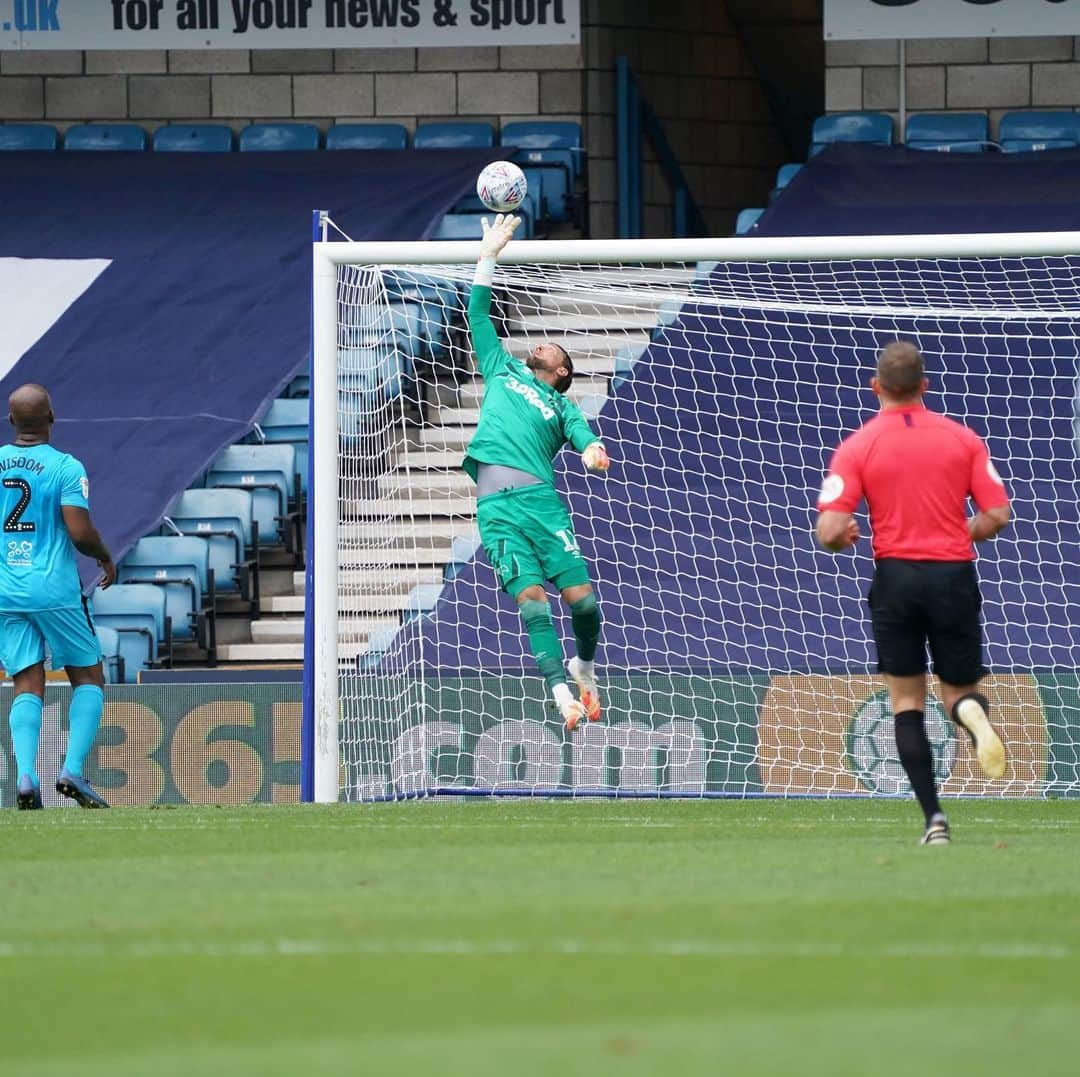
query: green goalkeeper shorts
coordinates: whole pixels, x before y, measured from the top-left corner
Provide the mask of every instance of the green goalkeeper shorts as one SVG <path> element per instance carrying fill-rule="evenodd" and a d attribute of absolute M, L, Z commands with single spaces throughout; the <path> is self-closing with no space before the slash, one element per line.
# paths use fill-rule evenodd
<path fill-rule="evenodd" d="M 483 497 L 478 501 L 477 516 L 482 544 L 504 591 L 515 597 L 525 588 L 551 581 L 558 589 L 590 583 L 588 568 L 578 546 L 567 509 L 555 489 L 547 484 L 537 484 L 503 491 Z"/>

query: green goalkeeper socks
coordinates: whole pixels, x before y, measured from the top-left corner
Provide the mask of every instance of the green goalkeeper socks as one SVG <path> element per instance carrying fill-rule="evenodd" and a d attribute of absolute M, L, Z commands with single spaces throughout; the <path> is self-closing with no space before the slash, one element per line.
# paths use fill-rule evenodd
<path fill-rule="evenodd" d="M 594 660 L 600 633 L 601 617 L 597 600 L 594 593 L 591 592 L 584 597 L 570 605 L 573 629 L 576 640 L 578 657 L 583 661 L 590 662 Z"/>
<path fill-rule="evenodd" d="M 530 646 L 539 670 L 550 690 L 561 684 L 566 685 L 566 677 L 563 667 L 561 646 L 555 630 L 550 604 L 546 601 L 537 601 L 529 599 L 519 604 L 519 609 L 529 637 Z"/>

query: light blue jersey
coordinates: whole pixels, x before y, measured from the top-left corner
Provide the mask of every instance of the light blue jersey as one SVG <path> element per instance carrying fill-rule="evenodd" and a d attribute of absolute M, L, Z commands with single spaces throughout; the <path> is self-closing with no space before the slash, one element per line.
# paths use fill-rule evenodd
<path fill-rule="evenodd" d="M 62 517 L 61 506 L 73 506 L 88 509 L 88 482 L 85 468 L 77 459 L 46 444 L 31 446 L 6 445 L 0 448 L 0 543 L 0 611 L 39 611 L 81 606 L 82 595 L 75 551 Z"/>

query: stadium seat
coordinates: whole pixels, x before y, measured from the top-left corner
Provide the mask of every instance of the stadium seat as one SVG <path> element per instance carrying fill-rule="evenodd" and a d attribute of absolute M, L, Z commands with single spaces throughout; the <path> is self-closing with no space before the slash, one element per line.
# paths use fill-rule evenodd
<path fill-rule="evenodd" d="M 166 598 L 166 612 L 171 621 L 173 641 L 193 642 L 205 652 L 209 665 L 216 664 L 215 578 L 209 563 L 209 548 L 205 540 L 192 536 L 148 536 L 138 540 L 117 566 L 117 584 L 145 584 L 162 588 Z"/>
<path fill-rule="evenodd" d="M 306 398 L 310 396 L 310 374 L 305 372 L 294 375 L 282 392 L 282 396 L 286 398 Z"/>
<path fill-rule="evenodd" d="M 259 545 L 282 545 L 299 558 L 302 551 L 302 533 L 300 513 L 294 505 L 298 489 L 295 448 L 290 444 L 233 445 L 222 450 L 209 467 L 205 484 L 207 488 L 250 490 L 253 498 L 253 518 L 258 524 Z"/>
<path fill-rule="evenodd" d="M 0 129 L 0 151 L 44 151 L 57 150 L 59 143 L 58 132 L 53 126 L 46 124 L 1 124 Z"/>
<path fill-rule="evenodd" d="M 880 145 L 891 145 L 893 140 L 893 121 L 887 114 L 868 112 L 849 112 L 818 117 L 813 124 L 810 155 L 813 155 L 832 142 L 857 142 Z"/>
<path fill-rule="evenodd" d="M 234 147 L 234 135 L 232 129 L 224 125 L 216 124 L 175 124 L 158 128 L 153 137 L 153 149 L 157 152 L 231 152 Z"/>
<path fill-rule="evenodd" d="M 432 612 L 435 608 L 444 588 L 444 584 L 440 583 L 432 584 L 418 584 L 412 588 L 407 597 L 405 607 L 402 613 L 403 623 L 409 623 Z"/>
<path fill-rule="evenodd" d="M 522 238 L 532 238 L 535 231 L 534 222 L 538 220 L 537 199 L 530 190 L 516 212 L 521 219 L 520 231 L 514 234 Z M 474 214 L 481 216 L 486 215 L 490 218 L 493 214 L 476 195 L 469 195 L 462 198 L 448 211 L 453 215 Z"/>
<path fill-rule="evenodd" d="M 118 651 L 123 660 L 125 683 L 136 682 L 141 670 L 162 664 L 171 665 L 171 622 L 166 612 L 166 599 L 163 589 L 147 584 L 115 584 L 106 590 L 96 589 L 92 597 L 92 608 L 95 625 L 109 627 L 119 634 Z"/>
<path fill-rule="evenodd" d="M 358 124 L 337 124 L 327 131 L 325 146 L 327 150 L 405 150 L 408 146 L 408 133 L 406 128 L 399 124 Z"/>
<path fill-rule="evenodd" d="M 630 377 L 632 370 L 637 361 L 647 348 L 647 344 L 628 344 L 619 348 L 615 355 L 615 365 L 610 388 L 613 393 Z"/>
<path fill-rule="evenodd" d="M 120 651 L 120 635 L 115 628 L 104 625 L 95 625 L 95 631 L 102 653 L 102 663 L 106 684 L 123 683 L 125 678 L 124 661 Z"/>
<path fill-rule="evenodd" d="M 998 142 L 1004 152 L 1024 152 L 1063 148 L 1073 148 L 1080 144 L 1080 119 L 1074 112 L 1060 111 L 1007 112 L 1000 120 L 998 135 Z"/>
<path fill-rule="evenodd" d="M 413 140 L 413 149 L 451 149 L 475 147 L 482 148 L 495 146 L 495 134 L 491 124 L 480 122 L 441 122 L 418 125 Z"/>
<path fill-rule="evenodd" d="M 778 169 L 774 186 L 770 194 L 770 202 L 774 200 L 781 193 L 804 166 L 799 163 L 789 163 L 783 165 Z"/>
<path fill-rule="evenodd" d="M 447 240 L 478 239 L 482 238 L 481 214 L 462 214 L 448 213 L 443 216 L 430 238 L 434 240 Z"/>
<path fill-rule="evenodd" d="M 272 401 L 264 415 L 256 422 L 254 431 L 248 440 L 254 443 L 267 444 L 292 444 L 296 451 L 296 465 L 301 491 L 307 494 L 309 429 L 309 401 L 305 399 L 294 399 L 278 398 Z"/>
<path fill-rule="evenodd" d="M 239 594 L 242 599 L 251 603 L 251 616 L 256 619 L 259 615 L 260 580 L 257 555 L 258 525 L 252 515 L 253 495 L 251 491 L 240 489 L 203 489 L 186 489 L 175 500 L 166 514 L 165 525 L 168 530 L 181 535 L 198 537 L 208 546 L 208 565 L 214 571 L 215 589 L 218 594 Z"/>
<path fill-rule="evenodd" d="M 519 164 L 562 163 L 569 167 L 574 178 L 579 178 L 583 173 L 584 154 L 581 125 L 575 122 L 561 121 L 521 121 L 504 124 L 500 136 L 500 145 L 517 147 L 521 151 L 516 158 Z"/>
<path fill-rule="evenodd" d="M 255 123 L 246 127 L 241 131 L 239 139 L 239 151 L 246 152 L 308 151 L 318 150 L 320 145 L 320 135 L 319 128 L 313 124 L 301 123 Z"/>
<path fill-rule="evenodd" d="M 908 148 L 944 152 L 982 152 L 989 145 L 989 133 L 987 116 L 982 113 L 951 113 L 947 114 L 913 114 L 907 120 L 905 142 Z"/>
<path fill-rule="evenodd" d="M 755 227 L 760 217 L 764 214 L 765 210 L 760 208 L 749 208 L 741 211 L 737 214 L 735 233 L 737 235 L 743 235 L 752 231 Z"/>
<path fill-rule="evenodd" d="M 547 201 L 546 214 L 554 221 L 566 221 L 572 216 L 572 199 L 575 180 L 582 176 L 584 157 L 580 124 L 553 120 L 530 122 L 513 122 L 505 125 L 501 132 L 499 144 L 518 148 L 513 158 L 520 166 L 542 171 L 544 176 L 544 195 Z"/>
<path fill-rule="evenodd" d="M 146 132 L 138 125 L 118 123 L 87 123 L 73 126 L 67 130 L 64 139 L 64 149 L 71 151 L 145 151 L 147 144 Z"/>

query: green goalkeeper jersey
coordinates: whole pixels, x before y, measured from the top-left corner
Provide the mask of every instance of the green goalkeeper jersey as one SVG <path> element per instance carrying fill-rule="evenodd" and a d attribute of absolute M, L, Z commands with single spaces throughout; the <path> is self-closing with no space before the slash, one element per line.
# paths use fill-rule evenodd
<path fill-rule="evenodd" d="M 496 464 L 526 472 L 554 486 L 553 460 L 567 441 L 580 452 L 599 439 L 575 404 L 536 377 L 526 365 L 513 357 L 503 348 L 490 318 L 491 287 L 474 284 L 470 294 L 468 321 L 474 350 L 485 386 L 478 427 L 468 447 L 463 467 L 475 482 L 479 464 Z"/>

